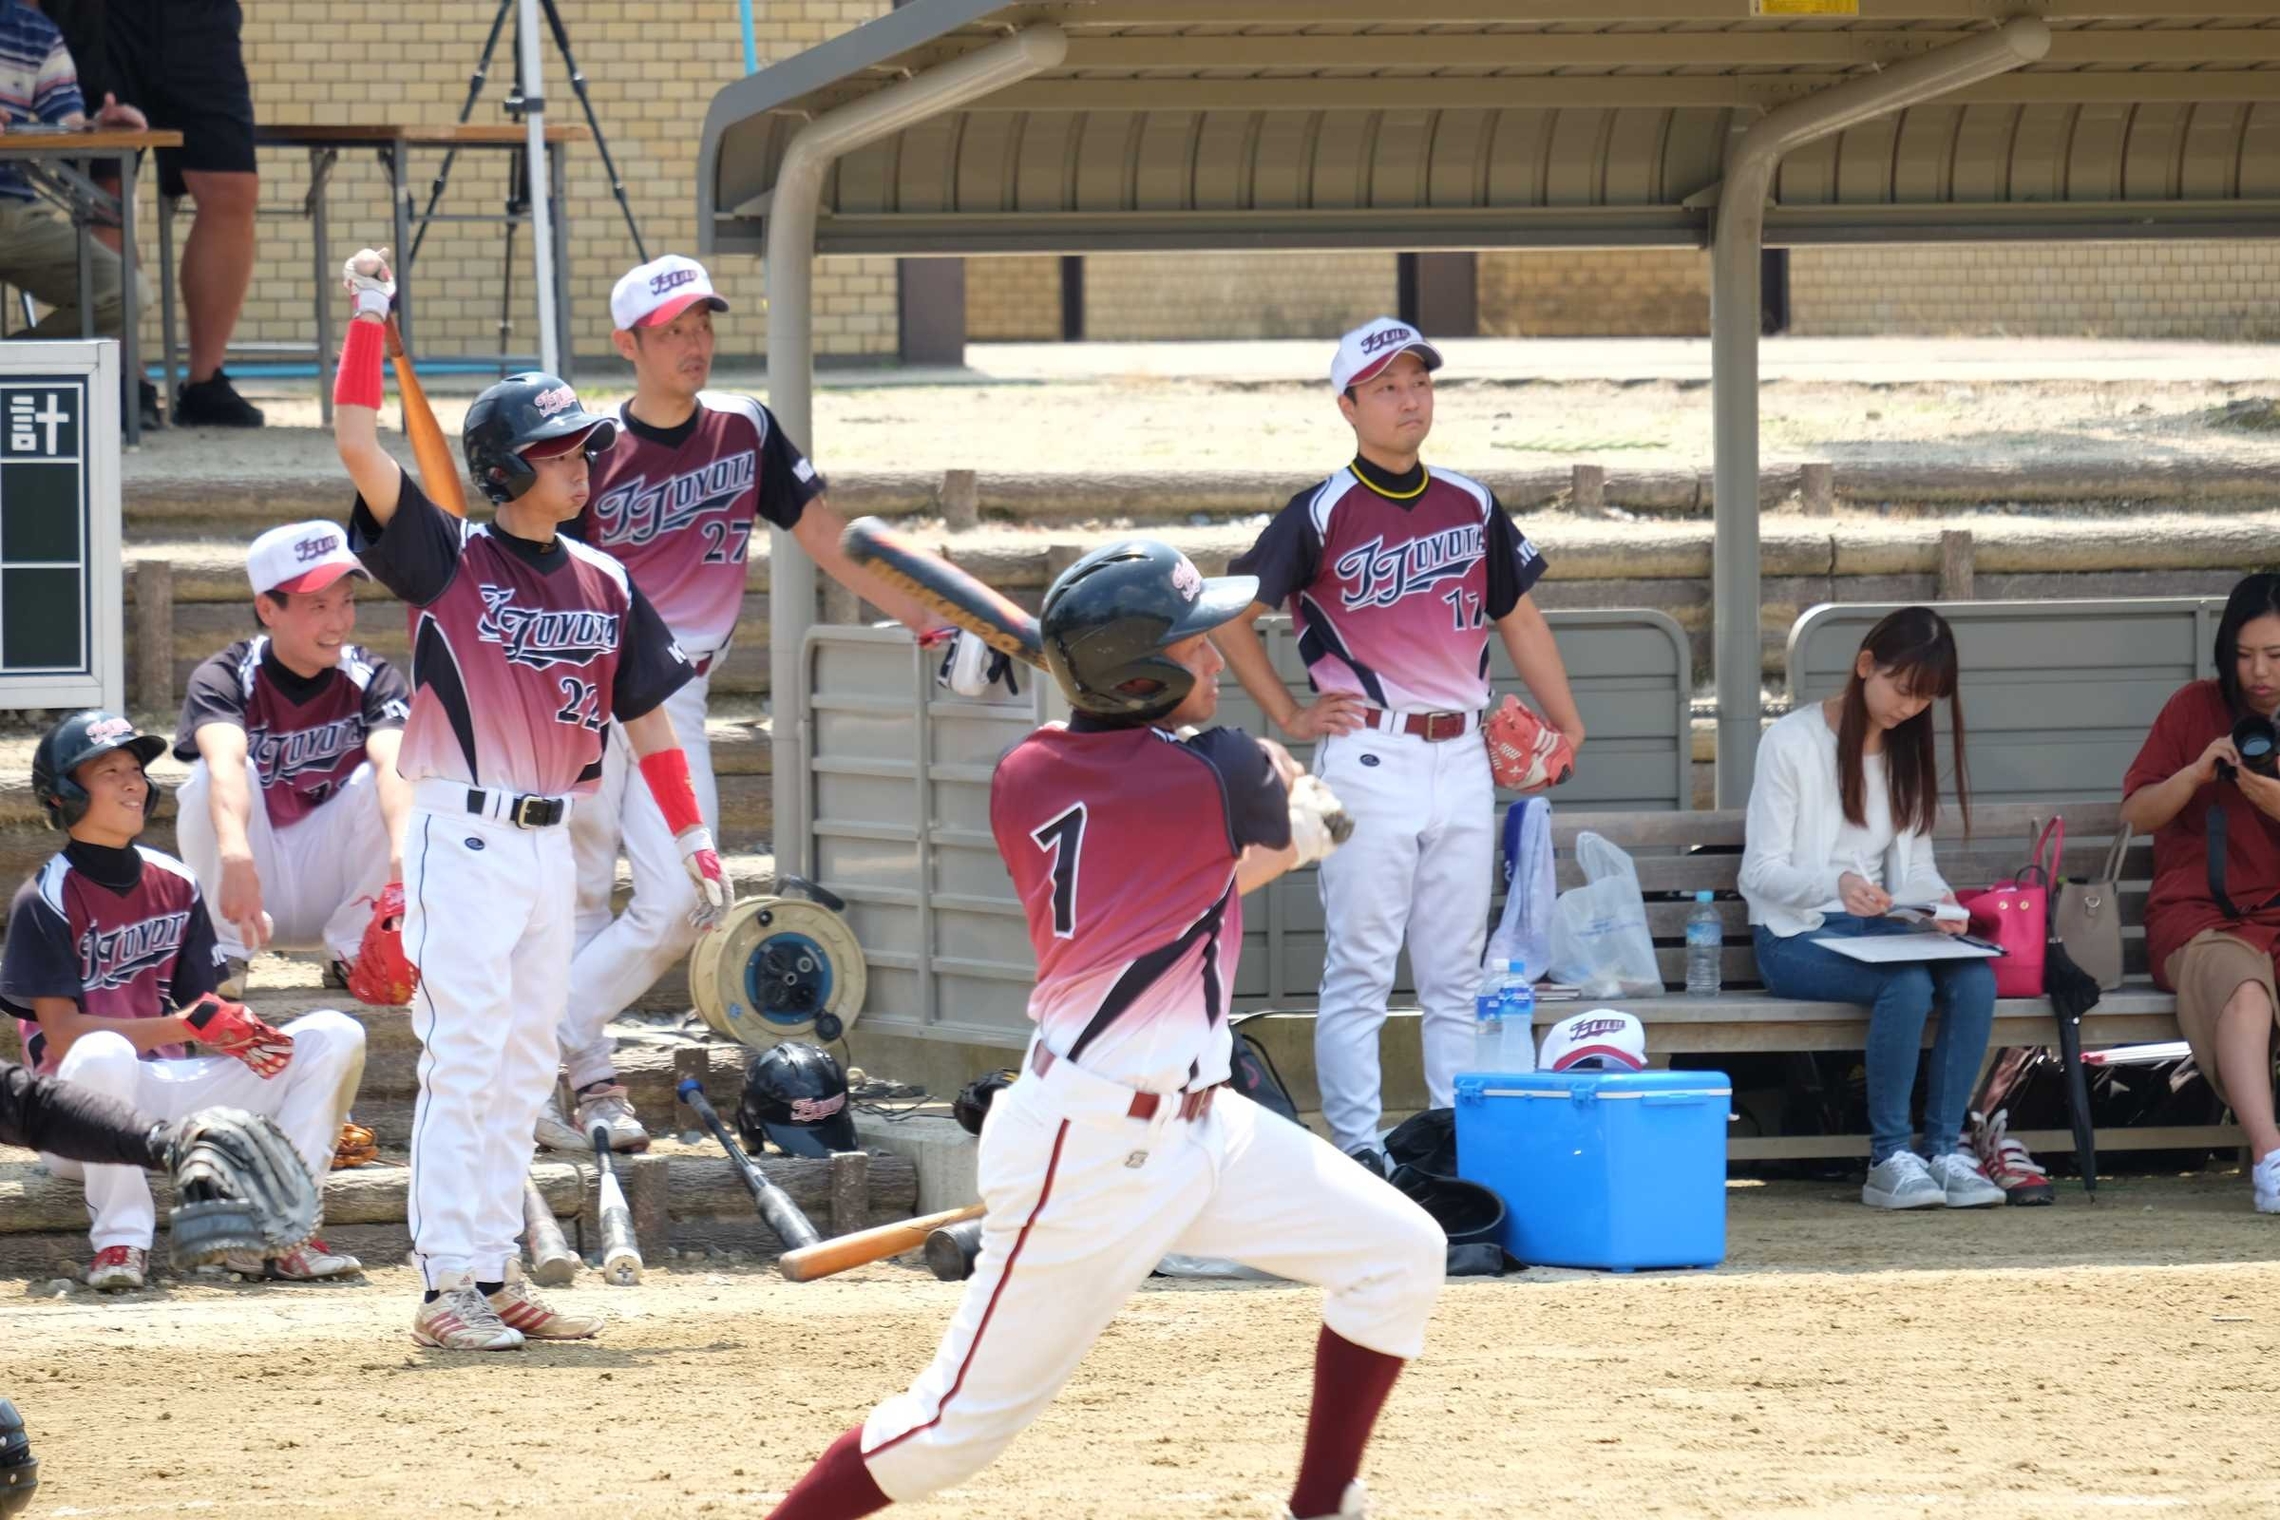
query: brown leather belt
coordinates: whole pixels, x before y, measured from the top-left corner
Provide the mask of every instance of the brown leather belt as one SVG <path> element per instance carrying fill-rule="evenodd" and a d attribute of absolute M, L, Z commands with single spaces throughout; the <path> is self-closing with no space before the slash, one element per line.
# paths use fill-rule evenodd
<path fill-rule="evenodd" d="M 1179 1119 L 1192 1123 L 1209 1112 L 1215 1093 L 1224 1083 L 1174 1094 L 1135 1092 L 1127 1109 L 1127 1117 L 1142 1121 L 1153 1120 L 1166 1100 L 1173 1098 L 1179 1099 Z M 1033 1047 L 1031 1069 L 1039 1076 L 1046 1074 L 1058 1058 L 1040 1042 Z"/>
<path fill-rule="evenodd" d="M 1396 714 L 1400 721 L 1399 731 L 1433 742 L 1442 742 L 1461 737 L 1472 730 L 1470 714 L 1458 712 Z M 1388 715 L 1381 709 L 1363 707 L 1363 712 L 1372 728 L 1383 732 L 1381 720 Z"/>

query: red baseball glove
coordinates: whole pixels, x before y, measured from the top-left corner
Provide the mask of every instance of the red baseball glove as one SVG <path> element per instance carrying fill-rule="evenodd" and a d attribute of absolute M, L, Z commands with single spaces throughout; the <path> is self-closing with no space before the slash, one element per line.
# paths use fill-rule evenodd
<path fill-rule="evenodd" d="M 293 1038 L 265 1022 L 241 1004 L 230 1002 L 211 992 L 182 1010 L 180 1015 L 196 1032 L 199 1042 L 218 1054 L 238 1059 L 266 1081 L 284 1072 L 292 1057 Z"/>
<path fill-rule="evenodd" d="M 418 974 L 403 952 L 402 927 L 406 909 L 402 883 L 388 883 L 379 897 L 347 977 L 348 990 L 361 1002 L 375 1006 L 407 1005 L 418 985 Z"/>
<path fill-rule="evenodd" d="M 1501 706 L 1482 723 L 1481 731 L 1490 757 L 1495 783 L 1501 787 L 1528 793 L 1566 782 L 1573 770 L 1574 750 L 1566 736 L 1546 723 L 1513 696 L 1507 694 Z"/>

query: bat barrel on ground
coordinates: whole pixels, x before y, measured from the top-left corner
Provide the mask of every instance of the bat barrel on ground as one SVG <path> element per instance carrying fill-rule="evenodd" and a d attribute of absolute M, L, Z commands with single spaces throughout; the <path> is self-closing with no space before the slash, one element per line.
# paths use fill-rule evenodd
<path fill-rule="evenodd" d="M 959 1209 L 947 1210 L 823 1240 L 815 1245 L 787 1252 L 778 1260 L 782 1276 L 794 1282 L 811 1281 L 923 1246 L 932 1231 L 970 1219 L 980 1219 L 986 1206 L 976 1203 Z"/>
<path fill-rule="evenodd" d="M 1001 593 L 935 555 L 918 548 L 875 516 L 853 520 L 843 532 L 841 548 L 847 557 L 910 596 L 949 623 L 976 635 L 995 650 L 1039 668 L 1046 667 L 1037 620 Z"/>
<path fill-rule="evenodd" d="M 411 358 L 404 347 L 395 317 L 391 314 L 384 322 L 385 344 L 397 380 L 405 430 L 413 448 L 422 490 L 436 505 L 463 519 L 467 512 L 457 461 L 434 415 Z"/>
<path fill-rule="evenodd" d="M 525 1243 L 530 1259 L 530 1276 L 533 1281 L 544 1286 L 562 1286 L 574 1280 L 581 1266 L 579 1258 L 569 1247 L 550 1206 L 527 1174 L 524 1180 L 523 1203 L 525 1219 Z"/>
<path fill-rule="evenodd" d="M 607 1128 L 597 1123 L 591 1133 L 599 1175 L 599 1218 L 602 1246 L 604 1280 L 615 1287 L 640 1284 L 644 1265 L 638 1250 L 630 1210 L 614 1170 Z"/>
<path fill-rule="evenodd" d="M 817 1245 L 821 1237 L 812 1223 L 785 1191 L 771 1180 L 739 1147 L 695 1077 L 684 1078 L 675 1090 L 681 1101 L 688 1105 L 724 1150 L 755 1203 L 763 1220 L 774 1230 L 787 1251 Z"/>

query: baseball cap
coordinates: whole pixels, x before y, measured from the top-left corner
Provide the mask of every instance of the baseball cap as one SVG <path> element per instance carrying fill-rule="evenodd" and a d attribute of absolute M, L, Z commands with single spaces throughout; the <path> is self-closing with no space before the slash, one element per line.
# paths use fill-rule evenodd
<path fill-rule="evenodd" d="M 255 539 L 247 554 L 248 576 L 255 593 L 319 591 L 348 573 L 369 577 L 349 548 L 342 526 L 322 519 L 272 527 Z"/>
<path fill-rule="evenodd" d="M 1393 317 L 1379 317 L 1347 333 L 1341 339 L 1331 367 L 1331 386 L 1337 393 L 1372 378 L 1397 356 L 1408 351 L 1417 353 L 1428 372 L 1439 369 L 1443 361 L 1440 352 L 1411 325 Z"/>
<path fill-rule="evenodd" d="M 621 331 L 664 324 L 701 300 L 714 312 L 728 312 L 729 304 L 715 293 L 706 269 L 694 259 L 668 253 L 628 271 L 614 286 L 609 306 L 615 327 Z"/>
<path fill-rule="evenodd" d="M 1637 1071 L 1646 1067 L 1646 1042 L 1643 1026 L 1635 1016 L 1612 1008 L 1598 1008 L 1564 1018 L 1548 1028 L 1539 1051 L 1538 1070 Z"/>

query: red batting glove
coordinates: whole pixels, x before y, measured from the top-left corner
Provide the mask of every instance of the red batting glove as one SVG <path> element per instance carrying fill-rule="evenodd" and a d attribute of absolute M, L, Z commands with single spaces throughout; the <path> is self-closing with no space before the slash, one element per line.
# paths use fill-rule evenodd
<path fill-rule="evenodd" d="M 265 1022 L 241 1004 L 231 1002 L 209 992 L 179 1014 L 196 1032 L 198 1041 L 218 1053 L 241 1061 L 265 1080 L 273 1079 L 287 1068 L 293 1054 L 293 1038 Z"/>

